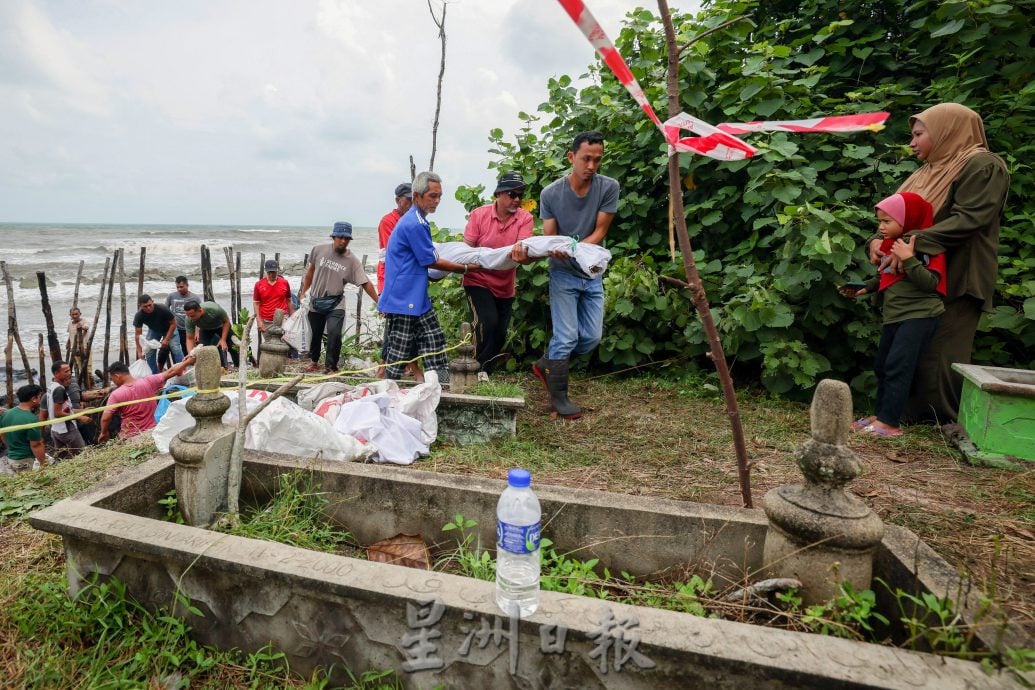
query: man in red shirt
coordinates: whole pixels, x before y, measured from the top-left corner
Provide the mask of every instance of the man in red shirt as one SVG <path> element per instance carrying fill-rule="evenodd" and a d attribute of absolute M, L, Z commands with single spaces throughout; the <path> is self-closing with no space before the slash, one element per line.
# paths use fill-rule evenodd
<path fill-rule="evenodd" d="M 259 331 L 265 333 L 267 327 L 272 324 L 276 309 L 282 309 L 287 317 L 293 313 L 290 287 L 288 281 L 279 275 L 279 266 L 275 260 L 270 259 L 264 263 L 265 277 L 257 281 L 253 290 L 253 310 L 256 316 Z"/>
<path fill-rule="evenodd" d="M 110 421 L 117 409 L 121 416 L 120 438 L 129 438 L 156 427 L 154 415 L 158 400 L 148 399 L 157 396 L 169 379 L 179 375 L 195 362 L 194 355 L 188 355 L 179 363 L 163 372 L 138 379 L 132 376 L 127 365 L 122 362 L 116 362 L 109 365 L 108 372 L 113 384 L 118 386 L 109 396 L 106 408 L 102 414 L 98 444 L 108 441 Z M 117 408 L 110 407 L 119 403 L 130 403 Z"/>
<path fill-rule="evenodd" d="M 525 248 L 520 241 L 532 236 L 533 219 L 530 213 L 521 207 L 526 185 L 521 175 L 516 172 L 507 172 L 499 178 L 494 194 L 494 201 L 471 212 L 464 234 L 464 242 L 473 247 L 499 248 L 512 246 L 511 258 L 522 265 L 529 262 Z M 507 336 L 515 292 L 515 269 L 476 272 L 464 275 L 462 283 L 473 313 L 475 338 L 477 342 L 476 357 L 485 376 L 494 371 Z"/>
<path fill-rule="evenodd" d="M 379 245 L 380 249 L 377 271 L 377 289 L 379 294 L 384 291 L 385 259 L 389 238 L 395 226 L 403 215 L 412 207 L 412 188 L 410 183 L 401 183 L 395 189 L 395 196 L 396 208 L 384 216 L 380 221 L 378 227 Z"/>

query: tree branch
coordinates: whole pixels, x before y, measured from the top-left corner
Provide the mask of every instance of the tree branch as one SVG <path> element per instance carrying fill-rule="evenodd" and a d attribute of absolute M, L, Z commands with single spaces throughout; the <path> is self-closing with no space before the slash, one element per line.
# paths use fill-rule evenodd
<path fill-rule="evenodd" d="M 747 18 L 747 16 L 745 15 L 727 21 L 702 33 L 691 39 L 685 44 L 678 49 L 678 55 L 682 55 L 684 51 L 698 41 L 731 25 Z"/>

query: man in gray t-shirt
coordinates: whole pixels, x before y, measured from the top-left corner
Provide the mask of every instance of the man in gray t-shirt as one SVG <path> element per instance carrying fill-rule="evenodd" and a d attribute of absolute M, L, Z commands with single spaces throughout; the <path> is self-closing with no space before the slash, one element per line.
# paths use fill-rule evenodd
<path fill-rule="evenodd" d="M 182 353 L 188 353 L 186 336 L 184 305 L 187 301 L 203 302 L 202 298 L 196 295 L 190 291 L 187 276 L 180 275 L 175 278 L 176 291 L 168 293 L 165 304 L 173 313 L 175 317 L 178 336 Z"/>
<path fill-rule="evenodd" d="M 582 410 L 567 397 L 569 357 L 590 352 L 599 342 L 602 335 L 604 300 L 602 277 L 592 278 L 581 271 L 573 258 L 564 253 L 558 253 L 550 259 L 550 303 L 553 332 L 546 354 L 533 365 L 533 371 L 546 385 L 555 411 L 564 418 L 575 419 L 582 415 Z M 615 179 L 597 174 L 604 152 L 604 137 L 597 131 L 578 133 L 568 154 L 572 169 L 569 174 L 544 188 L 540 197 L 540 216 L 543 220 L 543 235 L 563 235 L 576 238 L 581 242 L 602 244 L 617 210 L 620 187 Z"/>
<path fill-rule="evenodd" d="M 327 344 L 324 369 L 326 373 L 337 373 L 342 343 L 342 331 L 345 314 L 344 288 L 347 283 L 363 289 L 376 305 L 378 296 L 360 261 L 348 248 L 352 238 L 352 227 L 350 223 L 341 221 L 334 224 L 330 237 L 331 244 L 314 246 L 309 257 L 309 262 L 298 297 L 301 301 L 310 290 L 310 303 L 307 315 L 311 336 L 308 354 L 311 361 L 306 371 L 317 371 L 322 341 L 326 328 Z"/>

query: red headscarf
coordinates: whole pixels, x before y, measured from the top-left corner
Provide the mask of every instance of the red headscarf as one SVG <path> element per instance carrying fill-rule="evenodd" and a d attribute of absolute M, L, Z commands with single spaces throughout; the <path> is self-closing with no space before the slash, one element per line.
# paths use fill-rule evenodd
<path fill-rule="evenodd" d="M 879 202 L 875 207 L 885 212 L 902 227 L 904 233 L 928 228 L 933 225 L 933 210 L 931 204 L 918 194 L 906 191 L 895 194 Z M 938 293 L 946 296 L 945 253 L 931 256 L 928 268 L 938 273 L 940 279 L 937 287 Z M 885 272 L 881 274 L 879 291 L 883 291 L 889 286 L 905 277 L 904 273 Z M 895 240 L 889 238 L 882 241 L 880 248 L 881 252 L 888 255 Z"/>

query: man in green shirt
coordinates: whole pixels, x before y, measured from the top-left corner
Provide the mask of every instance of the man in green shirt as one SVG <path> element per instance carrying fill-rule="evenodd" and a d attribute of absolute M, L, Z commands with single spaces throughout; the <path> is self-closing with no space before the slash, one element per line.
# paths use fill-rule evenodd
<path fill-rule="evenodd" d="M 223 368 L 227 367 L 227 355 L 231 322 L 225 310 L 216 303 L 208 301 L 199 303 L 195 300 L 184 302 L 185 324 L 188 354 L 197 344 L 217 346 Z M 230 351 L 236 367 L 238 361 L 236 351 Z"/>
<path fill-rule="evenodd" d="M 7 432 L 3 429 L 40 422 L 38 416 L 43 391 L 38 385 L 30 384 L 20 387 L 17 392 L 18 405 L 4 413 L 0 420 L 0 434 L 7 446 L 9 467 L 16 472 L 21 472 L 31 468 L 35 459 L 41 467 L 48 464 L 40 426 Z"/>

